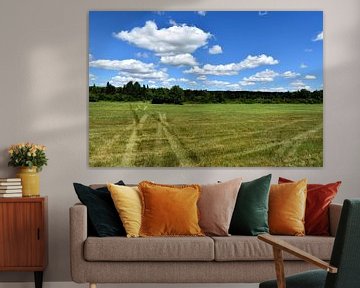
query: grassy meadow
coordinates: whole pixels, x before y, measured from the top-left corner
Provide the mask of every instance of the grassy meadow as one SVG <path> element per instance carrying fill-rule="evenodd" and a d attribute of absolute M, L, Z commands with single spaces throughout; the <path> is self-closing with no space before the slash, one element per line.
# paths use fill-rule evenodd
<path fill-rule="evenodd" d="M 116 102 L 89 102 L 89 166 L 94 167 L 209 167 L 213 166 L 230 167 L 272 166 L 277 167 L 318 167 L 323 165 L 323 104 L 191 104 L 177 105 Z"/>

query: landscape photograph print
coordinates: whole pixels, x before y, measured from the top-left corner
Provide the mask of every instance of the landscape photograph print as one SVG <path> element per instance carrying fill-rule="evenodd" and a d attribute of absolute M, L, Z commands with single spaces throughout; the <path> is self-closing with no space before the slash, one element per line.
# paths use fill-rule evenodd
<path fill-rule="evenodd" d="M 88 161 L 89 167 L 323 167 L 323 11 L 89 11 L 88 80 L 88 108 L 89 112 Z"/>

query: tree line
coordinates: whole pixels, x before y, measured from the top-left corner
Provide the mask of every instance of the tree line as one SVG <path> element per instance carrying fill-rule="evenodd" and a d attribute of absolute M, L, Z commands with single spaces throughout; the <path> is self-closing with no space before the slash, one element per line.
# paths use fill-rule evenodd
<path fill-rule="evenodd" d="M 200 104 L 205 103 L 244 103 L 248 104 L 255 103 L 272 103 L 276 104 L 287 103 L 301 103 L 314 104 L 323 103 L 323 90 L 309 91 L 305 89 L 291 92 L 272 92 L 250 91 L 217 91 L 199 90 L 183 89 L 177 85 L 170 88 L 161 87 L 159 88 L 150 88 L 144 85 L 141 86 L 138 82 L 131 81 L 121 87 L 116 87 L 107 82 L 106 86 L 102 87 L 94 85 L 89 87 L 89 102 L 106 101 L 119 101 L 124 102 L 143 101 L 147 101 L 153 104 L 171 104 L 196 103 Z"/>

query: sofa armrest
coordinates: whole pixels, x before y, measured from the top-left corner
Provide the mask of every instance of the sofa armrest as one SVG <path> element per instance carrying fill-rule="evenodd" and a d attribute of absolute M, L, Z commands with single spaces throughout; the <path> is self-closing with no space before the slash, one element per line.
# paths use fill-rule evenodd
<path fill-rule="evenodd" d="M 330 230 L 330 235 L 334 237 L 336 236 L 336 234 L 340 218 L 342 208 L 342 204 L 331 203 L 329 208 L 329 212 Z"/>
<path fill-rule="evenodd" d="M 80 204 L 76 204 L 69 209 L 70 217 L 70 260 L 71 274 L 73 281 L 80 283 L 85 282 L 86 276 L 86 265 L 85 260 L 83 254 L 83 246 L 84 242 L 87 238 L 87 206 Z"/>

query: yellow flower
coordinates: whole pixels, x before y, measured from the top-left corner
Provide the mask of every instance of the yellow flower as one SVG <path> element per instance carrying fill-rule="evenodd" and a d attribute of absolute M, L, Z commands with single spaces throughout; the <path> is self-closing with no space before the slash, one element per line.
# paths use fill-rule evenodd
<path fill-rule="evenodd" d="M 29 156 L 30 158 L 31 154 L 30 151 L 29 153 L 28 151 L 27 156 Z"/>
<path fill-rule="evenodd" d="M 8 152 L 10 155 L 13 155 L 14 151 L 13 149 L 9 149 Z"/>

